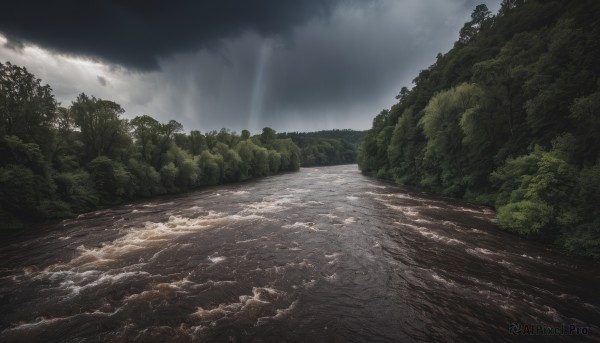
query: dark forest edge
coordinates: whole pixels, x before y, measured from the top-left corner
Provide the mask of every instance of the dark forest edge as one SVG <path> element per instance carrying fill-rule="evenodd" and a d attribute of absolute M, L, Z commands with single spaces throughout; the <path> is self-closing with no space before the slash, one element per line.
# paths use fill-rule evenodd
<path fill-rule="evenodd" d="M 438 54 L 436 62 L 417 76 L 412 89 L 403 87 L 398 96 L 398 103 L 376 116 L 359 153 L 359 166 L 363 172 L 401 184 L 416 185 L 442 194 L 496 207 L 499 227 L 527 237 L 552 242 L 571 253 L 600 261 L 600 52 L 600 27 L 597 20 L 600 16 L 600 1 L 581 1 L 503 0 L 498 15 L 492 15 L 484 4 L 477 6 L 460 32 L 460 38 L 447 54 Z"/>
<path fill-rule="evenodd" d="M 165 194 L 178 193 L 203 186 L 242 181 L 288 171 L 297 171 L 302 163 L 303 151 L 292 141 L 305 134 L 294 134 L 290 137 L 278 137 L 273 128 L 264 128 L 261 134 L 251 136 L 249 131 L 243 130 L 240 135 L 225 129 L 205 133 L 195 130 L 186 135 L 181 124 L 173 120 L 164 124 L 145 114 L 130 120 L 121 117 L 124 111 L 118 103 L 81 94 L 67 109 L 56 102 L 50 85 L 45 85 L 25 68 L 8 63 L 0 65 L 0 229 L 21 228 L 30 223 L 48 219 L 67 218 L 76 214 L 136 199 Z M 351 144 L 331 133 L 317 133 L 319 164 L 356 163 L 357 142 L 354 134 L 341 129 L 342 136 L 349 137 Z"/>
<path fill-rule="evenodd" d="M 364 138 L 366 131 L 358 131 L 347 129 L 342 130 L 325 130 L 314 132 L 289 132 L 277 134 L 279 138 L 290 138 L 301 150 L 301 163 L 303 167 L 336 165 L 345 164 L 353 164 L 357 163 L 358 149 Z"/>

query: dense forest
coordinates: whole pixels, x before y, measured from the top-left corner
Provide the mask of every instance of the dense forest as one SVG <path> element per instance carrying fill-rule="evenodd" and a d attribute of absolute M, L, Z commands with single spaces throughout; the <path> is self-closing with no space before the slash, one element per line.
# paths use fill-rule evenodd
<path fill-rule="evenodd" d="M 451 50 L 444 54 L 438 54 L 436 62 L 417 76 L 412 89 L 403 87 L 397 96 L 398 102 L 375 117 L 359 153 L 359 166 L 363 172 L 402 184 L 415 185 L 446 195 L 495 206 L 499 224 L 502 228 L 531 238 L 554 242 L 572 253 L 600 260 L 600 56 L 600 1 L 581 1 L 503 0 L 498 15 L 492 15 L 485 5 L 478 5 L 460 32 L 460 37 Z"/>
<path fill-rule="evenodd" d="M 182 125 L 173 120 L 163 124 L 146 114 L 129 120 L 122 117 L 124 111 L 118 103 L 82 94 L 67 108 L 60 106 L 55 99 L 50 86 L 44 85 L 24 68 L 7 63 L 0 65 L 0 228 L 19 228 L 28 222 L 46 219 L 67 217 L 99 207 L 113 205 L 126 200 L 162 194 L 179 192 L 200 186 L 247 180 L 280 172 L 298 170 L 300 165 L 300 149 L 289 139 L 280 139 L 272 128 L 264 128 L 261 134 L 252 136 L 246 129 L 239 135 L 226 129 L 204 133 L 194 131 L 183 133 Z"/>
<path fill-rule="evenodd" d="M 352 164 L 357 162 L 358 149 L 366 133 L 365 131 L 357 131 L 345 129 L 343 130 L 326 130 L 315 132 L 292 132 L 278 133 L 278 137 L 283 138 L 291 138 L 294 143 L 300 147 L 301 151 L 301 162 L 302 166 L 322 166 L 344 164 Z"/>

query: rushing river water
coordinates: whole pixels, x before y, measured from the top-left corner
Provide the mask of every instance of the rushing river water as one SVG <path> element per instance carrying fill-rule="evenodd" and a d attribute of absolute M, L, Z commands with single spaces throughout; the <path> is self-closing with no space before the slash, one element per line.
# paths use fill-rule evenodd
<path fill-rule="evenodd" d="M 332 167 L 303 169 L 298 173 L 275 176 L 251 182 L 215 187 L 173 197 L 165 197 L 95 212 L 4 240 L 0 254 L 0 341 L 46 342 L 115 341 L 163 342 L 168 341 L 312 341 L 358 342 L 433 341 L 510 341 L 534 338 L 548 340 L 598 341 L 600 332 L 600 269 L 595 265 L 575 260 L 542 246 L 497 230 L 493 211 L 384 183 L 361 175 L 355 166 Z M 512 336 L 520 330 L 525 334 L 530 327 L 525 325 L 578 329 L 581 335 L 533 336 Z"/>

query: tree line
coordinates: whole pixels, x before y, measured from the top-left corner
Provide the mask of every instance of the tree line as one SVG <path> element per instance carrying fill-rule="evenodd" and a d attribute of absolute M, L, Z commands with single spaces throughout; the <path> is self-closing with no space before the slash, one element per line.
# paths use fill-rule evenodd
<path fill-rule="evenodd" d="M 278 138 L 274 130 L 267 127 L 258 135 L 251 136 L 249 131 L 243 130 L 240 135 L 225 129 L 203 133 L 196 130 L 184 134 L 182 125 L 173 119 L 163 124 L 147 114 L 130 120 L 123 118 L 124 111 L 118 103 L 82 94 L 68 107 L 61 107 L 57 102 L 49 85 L 45 85 L 25 68 L 8 63 L 0 64 L 0 228 L 19 228 L 30 222 L 54 218 L 63 218 L 104 206 L 114 205 L 126 200 L 178 192 L 201 186 L 248 180 L 253 178 L 299 169 L 301 154 L 299 147 L 288 138 Z"/>
<path fill-rule="evenodd" d="M 277 137 L 284 138 L 291 138 L 294 143 L 301 149 L 301 162 L 302 166 L 321 166 L 357 163 L 358 148 L 362 141 L 366 132 L 347 129 L 340 130 L 336 129 L 334 130 L 326 130 L 314 132 L 289 132 L 279 133 Z"/>
<path fill-rule="evenodd" d="M 403 86 L 397 97 L 398 102 L 375 117 L 359 152 L 359 165 L 362 171 L 397 183 L 415 185 L 446 195 L 463 198 L 473 202 L 495 206 L 500 227 L 530 238 L 553 242 L 572 253 L 600 260 L 600 63 L 600 26 L 597 21 L 600 14 L 600 1 L 528 0 L 503 0 L 498 15 L 492 15 L 485 5 L 479 5 L 460 31 L 458 40 L 450 51 L 438 55 L 435 63 L 417 75 L 412 89 Z"/>

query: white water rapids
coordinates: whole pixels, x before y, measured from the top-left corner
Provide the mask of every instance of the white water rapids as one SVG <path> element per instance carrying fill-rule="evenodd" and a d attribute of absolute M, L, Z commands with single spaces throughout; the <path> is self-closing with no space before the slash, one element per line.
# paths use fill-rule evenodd
<path fill-rule="evenodd" d="M 92 341 L 290 341 L 294 342 L 501 341 L 536 339 L 563 341 L 598 341 L 600 332 L 600 269 L 596 265 L 565 256 L 547 246 L 526 241 L 498 230 L 492 210 L 384 183 L 361 175 L 355 165 L 305 169 L 295 173 L 273 176 L 255 181 L 204 189 L 177 196 L 163 197 L 90 213 L 57 224 L 40 227 L 4 239 L 0 247 L 0 342 Z M 508 327 L 514 323 L 587 328 L 587 335 L 513 336 Z"/>

